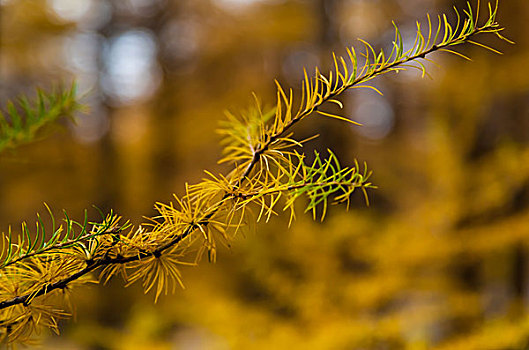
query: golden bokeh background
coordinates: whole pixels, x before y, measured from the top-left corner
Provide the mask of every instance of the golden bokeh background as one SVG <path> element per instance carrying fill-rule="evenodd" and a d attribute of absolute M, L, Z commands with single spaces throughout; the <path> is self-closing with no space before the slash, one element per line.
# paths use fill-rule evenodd
<path fill-rule="evenodd" d="M 183 269 L 185 289 L 159 299 L 157 304 L 137 286 L 125 288 L 120 280 L 78 291 L 75 298 L 76 318 L 62 322 L 60 337 L 42 333 L 43 347 L 54 349 L 529 349 L 529 3 L 525 0 L 501 0 L 498 19 L 515 46 L 487 36 L 482 41 L 504 52 L 501 56 L 474 46 L 460 48 L 473 62 L 445 54 L 433 55 L 438 65 L 428 65 L 431 77 L 422 79 L 417 71 L 379 77 L 373 83 L 385 96 L 366 90 L 350 91 L 342 97 L 347 116 L 364 124 L 358 127 L 316 117 L 295 129 L 300 137 L 316 133 L 322 135 L 306 149 L 332 149 L 345 164 L 364 160 L 374 172 L 372 180 L 380 188 L 370 192 L 371 205 L 367 208 L 360 193 L 356 195 L 349 211 L 334 206 L 323 224 L 301 214 L 290 229 L 287 214 L 245 231 L 230 249 L 220 249 L 216 265 L 204 261 L 197 267 Z M 305 67 L 329 70 L 332 50 L 342 55 L 346 46 L 360 47 L 359 36 L 379 48 L 391 46 L 394 19 L 406 37 L 414 39 L 415 21 L 446 11 L 454 21 L 452 6 L 465 7 L 466 1 L 452 0 L 0 0 L 0 102 L 43 88 L 76 80 L 90 112 L 78 116 L 77 125 L 65 123 L 62 131 L 0 155 L 0 232 L 35 220 L 35 212 L 44 212 L 44 201 L 59 215 L 63 208 L 80 220 L 86 208 L 94 220 L 98 214 L 91 206 L 116 211 L 137 225 L 152 214 L 155 201 L 169 202 L 173 193 L 182 194 L 185 182 L 197 182 L 205 170 L 226 171 L 217 161 L 222 152 L 216 130 L 226 108 L 237 114 L 252 103 L 252 90 L 270 107 L 275 103 L 274 79 L 297 89 Z"/>

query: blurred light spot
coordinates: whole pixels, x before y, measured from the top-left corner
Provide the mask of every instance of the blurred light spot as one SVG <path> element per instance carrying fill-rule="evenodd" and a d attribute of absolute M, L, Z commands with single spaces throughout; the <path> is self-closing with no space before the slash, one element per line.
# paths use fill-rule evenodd
<path fill-rule="evenodd" d="M 75 77 L 75 80 L 78 86 L 78 90 L 81 95 L 86 94 L 92 96 L 98 85 L 98 73 L 99 69 L 98 62 L 99 50 L 103 41 L 103 37 L 94 32 L 76 32 L 64 38 L 62 46 L 63 56 L 63 61 L 67 69 L 71 71 Z M 99 105 L 100 95 L 97 102 Z"/>
<path fill-rule="evenodd" d="M 77 22 L 83 19 L 83 17 L 87 15 L 92 5 L 93 0 L 49 0 L 50 6 L 57 16 L 66 21 Z"/>
<path fill-rule="evenodd" d="M 84 143 L 93 143 L 99 140 L 105 135 L 109 128 L 109 124 L 108 117 L 104 111 L 100 108 L 90 105 L 90 115 L 79 115 L 76 119 L 76 124 L 72 126 L 74 134 L 78 140 Z"/>
<path fill-rule="evenodd" d="M 48 4 L 53 16 L 67 22 L 75 22 L 80 29 L 97 29 L 106 23 L 111 19 L 112 11 L 111 5 L 108 1 L 104 0 L 48 0 Z"/>
<path fill-rule="evenodd" d="M 128 12 L 131 16 L 149 17 L 153 16 L 159 9 L 163 7 L 165 0 L 122 0 L 115 2 L 116 5 L 121 12 Z"/>
<path fill-rule="evenodd" d="M 83 33 L 77 32 L 66 38 L 63 47 L 64 57 L 67 65 L 72 71 L 89 72 L 96 72 L 98 69 L 97 59 L 99 50 L 102 40 L 100 36 L 93 32 L 87 32 Z"/>
<path fill-rule="evenodd" d="M 113 120 L 112 135 L 120 144 L 133 144 L 139 142 L 147 134 L 149 118 L 149 112 L 136 107 L 132 107 L 130 108 L 121 108 L 116 110 L 112 116 Z"/>
<path fill-rule="evenodd" d="M 398 2 L 405 13 L 413 18 L 419 18 L 425 15 L 424 9 L 427 8 L 429 9 L 434 8 L 433 0 L 399 0 Z"/>
<path fill-rule="evenodd" d="M 119 103 L 125 104 L 144 101 L 150 98 L 156 91 L 160 83 L 161 77 L 161 71 L 156 59 L 157 57 L 157 45 L 153 35 L 149 32 L 145 30 L 130 30 L 110 39 L 104 48 L 103 53 L 105 68 L 101 78 L 102 89 L 109 96 Z"/>
<path fill-rule="evenodd" d="M 62 51 L 64 41 L 61 36 L 50 36 L 43 38 L 35 43 L 33 49 L 40 54 L 31 56 L 30 59 L 34 59 L 34 60 L 39 62 L 40 68 L 50 72 L 63 70 L 64 66 L 64 61 L 61 56 L 57 57 L 57 53 Z"/>
<path fill-rule="evenodd" d="M 263 0 L 214 0 L 214 2 L 222 6 L 247 6 L 259 2 Z"/>
<path fill-rule="evenodd" d="M 287 54 L 283 61 L 281 66 L 283 74 L 287 80 L 288 84 L 297 85 L 304 78 L 303 68 L 305 68 L 309 74 L 314 71 L 315 67 L 319 66 L 320 61 L 317 55 L 309 49 L 299 49 L 291 52 Z"/>
<path fill-rule="evenodd" d="M 252 6 L 258 3 L 268 2 L 272 2 L 276 3 L 280 1 L 276 0 L 222 0 L 213 0 L 214 3 L 218 6 L 225 9 L 226 10 L 235 12 L 237 11 L 246 10 Z"/>
<path fill-rule="evenodd" d="M 392 107 L 384 97 L 379 95 L 375 91 L 355 91 L 354 100 L 352 104 L 353 108 L 352 114 L 354 120 L 362 124 L 362 126 L 355 126 L 353 130 L 366 138 L 373 140 L 378 140 L 387 136 L 394 126 L 394 113 Z"/>
<path fill-rule="evenodd" d="M 359 38 L 370 40 L 370 38 L 378 35 L 379 29 L 379 23 L 381 15 L 380 11 L 377 10 L 378 2 L 374 1 L 357 0 L 352 3 L 348 3 L 343 6 L 340 15 L 343 20 L 339 22 L 341 25 L 339 29 L 339 34 L 341 41 L 347 45 L 351 44 L 352 40 Z"/>
<path fill-rule="evenodd" d="M 175 20 L 168 22 L 161 32 L 161 41 L 165 48 L 165 53 L 169 56 L 168 59 L 185 60 L 192 58 L 199 48 L 199 26 L 195 21 L 188 19 L 183 19 L 181 20 Z"/>
<path fill-rule="evenodd" d="M 209 332 L 205 329 L 197 328 L 182 328 L 175 332 L 172 338 L 172 342 L 178 345 L 178 348 L 189 350 L 209 349 L 226 350 L 231 348 L 224 338 L 220 337 L 217 335 Z"/>

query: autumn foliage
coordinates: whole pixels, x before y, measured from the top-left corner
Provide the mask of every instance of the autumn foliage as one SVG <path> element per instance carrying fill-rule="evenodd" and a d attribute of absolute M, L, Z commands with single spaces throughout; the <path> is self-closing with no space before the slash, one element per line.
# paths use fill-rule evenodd
<path fill-rule="evenodd" d="M 311 74 L 305 69 L 300 88 L 288 88 L 276 81 L 276 103 L 270 108 L 255 95 L 251 108 L 239 113 L 227 112 L 219 130 L 223 151 L 219 162 L 225 171 L 207 171 L 201 180 L 183 186 L 182 194 L 154 205 L 155 212 L 142 220 L 131 218 L 134 225 L 111 210 L 99 212 L 99 220 L 90 219 L 87 210 L 80 221 L 65 211 L 61 221 L 47 205 L 49 219 L 39 216 L 34 225 L 21 224 L 21 232 L 10 227 L 4 234 L 0 263 L 0 335 L 4 344 L 31 343 L 43 328 L 59 333 L 59 321 L 74 314 L 73 299 L 92 283 L 106 284 L 120 276 L 125 286 L 139 285 L 144 293 L 153 292 L 155 302 L 169 303 L 162 295 L 183 293 L 186 266 L 196 266 L 205 256 L 213 263 L 222 251 L 232 263 L 246 266 L 238 272 L 239 281 L 215 294 L 215 286 L 224 283 L 205 268 L 190 277 L 193 285 L 184 294 L 197 308 L 215 310 L 203 317 L 176 300 L 171 306 L 182 319 L 169 315 L 150 316 L 145 309 L 130 317 L 132 324 L 156 319 L 201 325 L 221 334 L 233 348 L 300 346 L 314 348 L 399 348 L 408 346 L 449 348 L 520 347 L 528 338 L 527 322 L 515 297 L 512 303 L 496 301 L 501 293 L 484 294 L 486 307 L 481 307 L 484 276 L 503 276 L 508 264 L 497 264 L 496 259 L 517 259 L 517 266 L 525 264 L 524 214 L 511 215 L 489 224 L 496 214 L 509 210 L 507 193 L 522 191 L 517 198 L 524 198 L 527 150 L 507 142 L 467 165 L 468 158 L 476 157 L 463 137 L 448 136 L 450 116 L 434 115 L 424 131 L 431 144 L 423 151 L 411 152 L 414 146 L 395 139 L 390 147 L 408 154 L 397 163 L 373 152 L 373 166 L 356 160 L 345 162 L 318 130 L 295 129 L 321 116 L 361 129 L 363 125 L 347 113 L 346 91 L 361 90 L 383 95 L 376 81 L 397 72 L 397 79 L 410 79 L 406 70 L 416 70 L 425 78 L 436 55 L 444 51 L 469 61 L 471 45 L 500 54 L 490 42 L 491 33 L 502 41 L 512 43 L 500 33 L 504 30 L 497 22 L 498 4 L 489 4 L 484 12 L 479 2 L 456 11 L 452 17 L 441 15 L 416 24 L 414 37 L 408 39 L 394 23 L 393 40 L 381 50 L 361 39 L 361 48 L 348 47 L 343 56 L 332 54 L 329 74 L 316 67 Z M 39 93 L 35 103 L 23 97 L 7 104 L 7 112 L 0 117 L 0 151 L 10 152 L 35 139 L 44 128 L 81 109 L 74 86 L 61 92 Z M 257 333 L 258 344 L 238 335 L 245 322 L 224 320 L 227 314 L 243 315 L 255 329 L 265 329 L 269 336 Z M 100 345 L 122 349 L 147 341 L 149 346 L 165 340 L 126 339 L 104 334 Z M 401 189 L 391 185 L 394 176 L 386 169 L 399 169 L 411 180 Z M 455 108 L 479 115 L 467 100 L 445 95 Z M 255 223 L 272 221 L 275 215 L 286 221 L 269 225 L 282 233 L 266 233 L 267 227 Z M 223 342 L 208 334 L 201 336 L 207 347 L 222 347 Z M 477 172 L 471 184 L 462 181 L 469 166 Z M 460 120 L 453 132 L 465 135 L 470 127 Z M 385 201 L 398 208 L 388 208 L 382 216 L 378 207 Z M 498 305 L 510 310 L 488 318 Z M 239 294 L 240 303 L 229 302 L 229 293 Z M 495 256 L 493 251 L 505 246 L 513 248 Z M 152 320 L 138 334 L 156 328 Z M 272 310 L 270 314 L 259 309 L 260 301 Z M 442 97 L 430 103 L 432 110 L 443 101 Z M 378 168 L 387 175 L 376 182 Z M 344 204 L 341 211 L 332 209 L 331 204 Z M 376 203 L 374 209 L 364 207 L 371 199 Z M 304 220 L 302 213 L 308 213 L 315 221 Z M 333 122 L 322 117 L 317 124 Z M 250 238 L 235 240 L 241 233 Z M 310 329 L 309 337 L 299 329 Z M 238 249 L 249 254 L 237 256 Z"/>

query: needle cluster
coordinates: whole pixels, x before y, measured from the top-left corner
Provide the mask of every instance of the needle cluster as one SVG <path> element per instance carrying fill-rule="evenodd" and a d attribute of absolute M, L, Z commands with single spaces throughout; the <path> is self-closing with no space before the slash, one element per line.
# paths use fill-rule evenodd
<path fill-rule="evenodd" d="M 25 96 L 21 96 L 16 102 L 10 101 L 6 104 L 6 111 L 4 115 L 0 110 L 0 152 L 16 147 L 34 140 L 45 127 L 52 124 L 61 118 L 69 118 L 73 120 L 73 116 L 81 107 L 76 98 L 76 85 L 74 84 L 68 89 L 57 89 L 51 92 L 45 92 L 39 89 L 37 91 L 37 97 L 35 101 L 31 101 Z"/>

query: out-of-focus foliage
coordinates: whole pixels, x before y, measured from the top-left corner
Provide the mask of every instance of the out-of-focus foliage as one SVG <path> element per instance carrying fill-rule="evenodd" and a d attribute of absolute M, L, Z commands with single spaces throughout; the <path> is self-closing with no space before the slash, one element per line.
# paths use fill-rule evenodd
<path fill-rule="evenodd" d="M 37 90 L 37 100 L 31 103 L 26 96 L 19 97 L 16 104 L 10 101 L 6 103 L 7 112 L 5 115 L 0 111 L 0 152 L 35 140 L 38 134 L 44 127 L 48 126 L 62 117 L 73 118 L 74 113 L 78 111 L 81 107 L 76 98 L 76 88 L 74 84 L 71 88 L 66 90 L 60 89 L 48 93 L 41 90 Z"/>
<path fill-rule="evenodd" d="M 109 288 L 95 288 L 79 302 L 78 323 L 68 325 L 60 339 L 50 339 L 49 348 L 76 346 L 115 348 L 161 348 L 198 346 L 205 348 L 284 348 L 288 346 L 312 348 L 522 348 L 528 338 L 524 310 L 526 288 L 527 156 L 527 74 L 518 68 L 527 60 L 527 38 L 522 35 L 529 8 L 524 1 L 502 2 L 499 17 L 517 46 L 500 48 L 507 54 L 501 58 L 464 49 L 463 53 L 476 59 L 470 64 L 443 59 L 441 69 L 429 68 L 435 81 L 419 81 L 404 71 L 395 80 L 383 79 L 375 86 L 386 94 L 384 98 L 357 91 L 344 101 L 344 113 L 365 125 L 355 130 L 329 123 L 301 125 L 299 135 L 319 133 L 322 150 L 329 144 L 346 164 L 358 154 L 376 171 L 372 179 L 379 187 L 367 212 L 354 200 L 349 215 L 330 207 L 325 224 L 309 222 L 302 215 L 287 233 L 288 216 L 259 228 L 259 235 L 248 234 L 229 251 L 222 251 L 216 265 L 184 270 L 187 289 L 175 298 L 161 298 L 156 307 L 135 288 L 123 290 L 118 282 Z M 126 100 L 134 94 L 116 94 L 103 79 L 105 98 L 91 125 L 80 122 L 78 140 L 92 142 L 104 130 L 111 130 L 98 144 L 82 145 L 71 139 L 67 150 L 53 138 L 42 147 L 24 152 L 28 162 L 44 159 L 31 176 L 20 177 L 28 169 L 9 159 L 2 160 L 1 219 L 6 223 L 27 220 L 43 200 L 79 211 L 92 201 L 105 209 L 112 205 L 129 218 L 147 213 L 149 205 L 179 187 L 184 179 L 192 179 L 215 161 L 212 121 L 223 107 L 240 103 L 249 89 L 266 91 L 263 85 L 280 71 L 290 86 L 302 79 L 298 66 L 324 66 L 329 50 L 350 44 L 350 39 L 360 35 L 371 41 L 392 31 L 391 18 L 401 26 L 427 11 L 414 12 L 415 1 L 335 1 L 309 2 L 287 1 L 247 4 L 225 0 L 206 2 L 125 1 L 112 4 L 109 12 L 92 4 L 89 13 L 105 13 L 96 24 L 88 16 L 68 17 L 60 1 L 51 1 L 30 12 L 31 0 L 2 4 L 10 36 L 1 38 L 10 81 L 19 82 L 17 71 L 38 76 L 39 69 L 50 69 L 50 62 L 23 54 L 36 42 L 56 48 L 59 40 L 40 40 L 47 35 L 67 38 L 63 46 L 71 49 L 75 38 L 86 44 L 92 40 L 117 49 L 133 37 L 147 50 L 151 39 L 160 37 L 158 59 L 162 72 L 152 69 L 151 78 L 164 74 L 152 104 Z M 75 60 L 67 68 L 87 77 L 86 66 Z M 452 2 L 437 1 L 435 5 L 451 7 Z"/>

